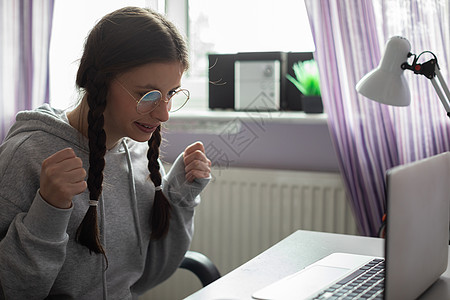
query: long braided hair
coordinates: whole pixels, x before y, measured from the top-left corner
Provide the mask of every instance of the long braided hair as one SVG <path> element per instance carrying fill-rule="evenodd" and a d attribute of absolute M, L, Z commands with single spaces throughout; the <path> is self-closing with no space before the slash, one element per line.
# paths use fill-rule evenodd
<path fill-rule="evenodd" d="M 96 204 L 102 194 L 103 172 L 105 166 L 106 140 L 106 134 L 103 128 L 104 124 L 104 118 L 103 114 L 107 105 L 107 94 L 110 83 L 116 76 L 133 68 L 147 63 L 158 62 L 179 62 L 188 70 L 188 53 L 186 43 L 174 25 L 163 16 L 149 9 L 133 7 L 125 7 L 109 14 L 102 18 L 94 27 L 87 38 L 77 75 L 76 82 L 77 86 L 85 92 L 88 109 L 89 166 L 87 183 L 90 196 L 90 206 L 76 233 L 77 242 L 87 247 L 91 252 L 100 253 L 106 258 L 105 250 L 101 244 L 99 230 L 97 222 L 97 209 Z M 168 233 L 171 207 L 169 202 L 160 189 L 162 181 L 158 159 L 161 140 L 160 126 L 148 142 L 149 147 L 147 155 L 150 178 L 155 186 L 155 194 L 151 217 L 151 239 L 161 239 Z"/>

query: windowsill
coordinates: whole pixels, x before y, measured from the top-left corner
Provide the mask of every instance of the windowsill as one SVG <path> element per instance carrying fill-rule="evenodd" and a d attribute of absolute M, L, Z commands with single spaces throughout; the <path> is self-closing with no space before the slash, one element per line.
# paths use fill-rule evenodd
<path fill-rule="evenodd" d="M 183 109 L 172 114 L 171 114 L 169 122 L 173 121 L 177 123 L 184 120 L 190 121 L 197 120 L 195 121 L 214 122 L 226 122 L 238 119 L 245 121 L 263 120 L 268 123 L 293 124 L 327 124 L 327 116 L 325 113 L 319 114 L 307 114 L 303 112 L 271 111 L 265 112 L 222 110 L 196 109 Z"/>

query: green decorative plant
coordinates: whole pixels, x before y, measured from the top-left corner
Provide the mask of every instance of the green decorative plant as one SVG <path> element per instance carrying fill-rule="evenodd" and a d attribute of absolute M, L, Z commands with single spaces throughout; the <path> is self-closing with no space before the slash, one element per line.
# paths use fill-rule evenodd
<path fill-rule="evenodd" d="M 320 96 L 321 94 L 320 90 L 319 73 L 317 64 L 315 60 L 308 60 L 303 62 L 301 61 L 294 63 L 292 68 L 296 77 L 294 77 L 289 74 L 286 75 L 287 79 L 291 81 L 303 95 L 308 96 Z"/>

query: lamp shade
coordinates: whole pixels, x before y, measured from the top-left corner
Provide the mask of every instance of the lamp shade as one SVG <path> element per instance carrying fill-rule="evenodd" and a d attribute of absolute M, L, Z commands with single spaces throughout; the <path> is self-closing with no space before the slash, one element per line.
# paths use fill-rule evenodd
<path fill-rule="evenodd" d="M 396 36 L 389 39 L 386 45 L 385 51 L 378 67 L 367 74 L 357 83 L 356 88 L 359 93 L 368 98 L 384 104 L 399 106 L 406 106 L 410 104 L 410 93 L 408 85 L 403 74 L 404 70 L 400 66 L 407 61 L 411 48 L 409 41 L 402 37 Z"/>

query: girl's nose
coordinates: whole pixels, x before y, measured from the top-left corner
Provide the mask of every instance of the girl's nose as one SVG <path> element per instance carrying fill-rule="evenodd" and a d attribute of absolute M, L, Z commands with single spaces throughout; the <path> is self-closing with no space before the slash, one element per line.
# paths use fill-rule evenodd
<path fill-rule="evenodd" d="M 161 122 L 166 122 L 169 118 L 169 108 L 168 103 L 164 101 L 160 101 L 158 105 L 154 110 L 150 112 L 151 117 L 160 121 Z"/>

